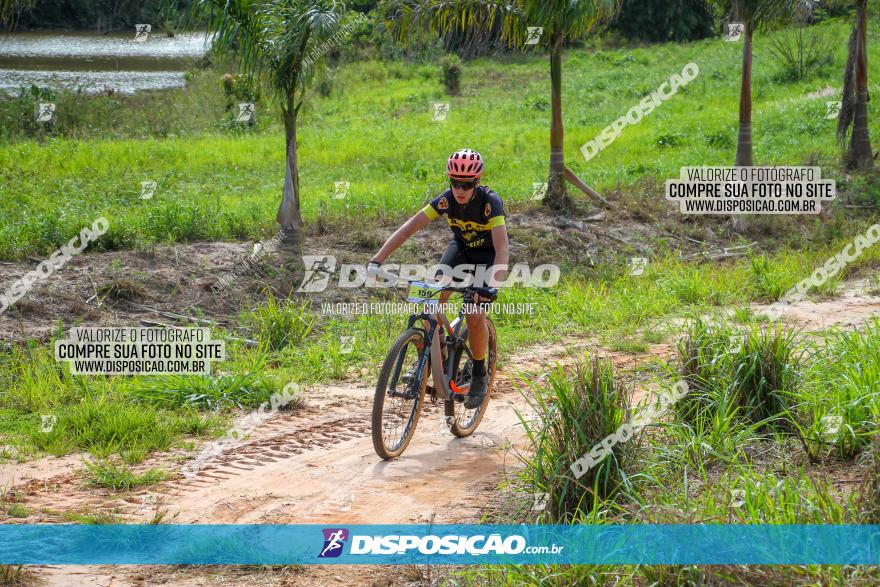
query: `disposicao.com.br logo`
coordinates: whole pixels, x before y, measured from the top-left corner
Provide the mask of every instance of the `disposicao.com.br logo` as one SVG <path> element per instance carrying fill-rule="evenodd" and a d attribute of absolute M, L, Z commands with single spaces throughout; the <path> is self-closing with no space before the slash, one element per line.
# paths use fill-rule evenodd
<path fill-rule="evenodd" d="M 467 536 L 457 534 L 420 536 L 416 535 L 354 535 L 350 537 L 349 555 L 402 555 L 413 551 L 423 555 L 469 555 L 473 556 L 488 555 L 549 554 L 561 554 L 564 548 L 555 544 L 543 546 L 528 546 L 525 537 L 516 534 L 503 537 L 499 534 Z M 340 528 L 323 529 L 324 543 L 320 558 L 337 557 L 342 553 L 345 543 L 349 537 L 348 530 Z"/>

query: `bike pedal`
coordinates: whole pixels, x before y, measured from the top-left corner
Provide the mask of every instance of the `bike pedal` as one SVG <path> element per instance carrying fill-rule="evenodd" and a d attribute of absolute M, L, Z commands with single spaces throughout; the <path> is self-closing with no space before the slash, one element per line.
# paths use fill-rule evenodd
<path fill-rule="evenodd" d="M 389 389 L 388 396 L 400 399 L 410 400 L 414 400 L 418 397 L 417 394 L 410 392 L 404 392 L 390 391 Z"/>

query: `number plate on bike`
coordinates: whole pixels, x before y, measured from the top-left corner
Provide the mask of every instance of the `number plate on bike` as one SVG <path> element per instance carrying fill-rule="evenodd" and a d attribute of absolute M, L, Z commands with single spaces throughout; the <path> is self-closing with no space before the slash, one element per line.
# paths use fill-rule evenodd
<path fill-rule="evenodd" d="M 410 286 L 409 293 L 407 301 L 411 303 L 426 304 L 433 308 L 439 304 L 439 294 L 442 289 L 441 286 L 431 285 L 421 282 L 412 282 Z"/>

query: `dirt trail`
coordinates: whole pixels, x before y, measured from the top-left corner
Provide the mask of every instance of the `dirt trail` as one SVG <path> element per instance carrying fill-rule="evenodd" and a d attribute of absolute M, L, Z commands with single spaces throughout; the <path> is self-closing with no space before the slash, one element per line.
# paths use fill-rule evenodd
<path fill-rule="evenodd" d="M 454 439 L 443 424 L 442 404 L 427 405 L 412 442 L 403 456 L 392 462 L 379 461 L 372 449 L 369 418 L 373 390 L 366 383 L 317 387 L 309 391 L 309 406 L 293 412 L 282 412 L 255 429 L 249 439 L 226 452 L 192 479 L 182 477 L 121 500 L 102 490 L 84 490 L 73 472 L 77 458 L 41 460 L 16 467 L 16 487 L 26 489 L 25 505 L 33 509 L 45 505 L 89 511 L 111 508 L 131 521 L 146 522 L 160 509 L 169 512 L 166 520 L 178 523 L 422 523 L 476 523 L 498 484 L 517 461 L 514 449 L 524 447 L 524 434 L 515 411 L 527 411 L 514 374 L 527 372 L 531 381 L 543 376 L 556 363 L 572 363 L 588 347 L 611 359 L 619 369 L 626 370 L 672 354 L 673 344 L 654 345 L 644 354 L 614 353 L 596 349 L 594 340 L 574 337 L 561 343 L 536 347 L 510 357 L 498 375 L 489 409 L 476 433 L 468 439 Z M 161 583 L 197 585 L 217 583 L 216 576 L 206 571 L 139 567 L 38 567 L 34 569 L 44 584 L 109 585 L 143 584 L 145 576 Z M 802 302 L 787 310 L 784 321 L 815 331 L 833 324 L 855 326 L 880 313 L 880 298 L 867 293 L 865 282 L 851 282 L 834 301 Z M 243 583 L 255 582 L 259 574 L 262 584 L 368 584 L 378 576 L 399 578 L 405 569 L 385 569 L 385 575 L 366 568 L 314 568 L 299 571 L 295 578 L 254 573 L 240 577 Z M 28 518 L 29 523 L 60 520 Z M 225 574 L 224 581 L 239 582 Z M 752 307 L 757 315 L 764 307 Z"/>
<path fill-rule="evenodd" d="M 489 409 L 474 436 L 456 440 L 445 426 L 441 403 L 426 405 L 411 445 L 399 459 L 384 463 L 373 452 L 369 422 L 373 389 L 361 385 L 316 387 L 309 392 L 309 406 L 292 412 L 282 412 L 256 428 L 245 442 L 226 452 L 191 479 L 183 477 L 118 500 L 105 490 L 85 490 L 72 471 L 78 459 L 70 456 L 44 468 L 38 464 L 44 459 L 18 467 L 15 487 L 25 490 L 27 507 L 87 511 L 113 511 L 131 521 L 145 523 L 159 510 L 167 511 L 166 521 L 181 523 L 421 523 L 477 523 L 499 482 L 517 461 L 514 448 L 524 449 L 524 433 L 516 412 L 527 413 L 527 405 L 519 390 L 518 374 L 528 373 L 530 382 L 543 377 L 556 364 L 571 364 L 593 345 L 588 339 L 573 337 L 561 343 L 535 347 L 511 357 L 498 374 Z M 33 568 L 44 584 L 121 585 L 138 584 L 145 575 L 156 576 L 143 567 L 43 566 Z M 624 370 L 670 352 L 669 345 L 656 345 L 648 355 L 601 352 Z M 293 583 L 318 584 L 342 572 L 331 568 L 323 574 L 311 569 Z M 175 572 L 173 584 L 201 584 L 208 579 L 196 572 L 183 577 Z M 345 583 L 357 583 L 353 576 L 367 569 L 346 569 Z M 51 517 L 27 522 L 57 521 Z M 157 466 L 155 460 L 142 466 Z"/>

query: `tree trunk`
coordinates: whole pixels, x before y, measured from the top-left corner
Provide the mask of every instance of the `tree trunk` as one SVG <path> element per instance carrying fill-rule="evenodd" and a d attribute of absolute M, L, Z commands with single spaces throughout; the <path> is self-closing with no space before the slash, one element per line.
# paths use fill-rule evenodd
<path fill-rule="evenodd" d="M 296 128 L 297 109 L 289 103 L 287 108 L 282 109 L 285 126 L 286 154 L 285 179 L 282 200 L 277 213 L 276 219 L 286 233 L 284 241 L 301 252 L 303 240 L 303 226 L 300 209 L 300 189 L 297 159 Z"/>
<path fill-rule="evenodd" d="M 744 38 L 742 68 L 741 90 L 739 116 L 739 131 L 735 166 L 753 166 L 752 137 L 752 102 L 751 91 L 752 69 L 752 24 L 747 21 L 744 25 Z"/>
<path fill-rule="evenodd" d="M 838 117 L 836 133 L 837 138 L 841 145 L 845 145 L 848 134 L 853 121 L 855 108 L 855 74 L 856 58 L 858 51 L 858 21 L 852 30 L 848 45 L 848 55 L 844 75 L 843 91 L 841 101 L 841 106 Z"/>
<path fill-rule="evenodd" d="M 866 44 L 867 22 L 867 0 L 862 0 L 859 6 L 857 26 L 857 35 L 855 69 L 855 103 L 852 134 L 846 159 L 849 166 L 862 169 L 869 169 L 873 167 L 873 155 L 869 133 L 867 104 L 868 100 L 868 70 Z"/>
<path fill-rule="evenodd" d="M 566 191 L 564 172 L 565 167 L 563 146 L 564 139 L 561 98 L 562 82 L 562 53 L 563 37 L 562 33 L 556 33 L 550 47 L 551 101 L 550 159 L 547 191 L 543 202 L 547 206 L 554 209 L 566 209 L 571 207 L 571 201 Z"/>

